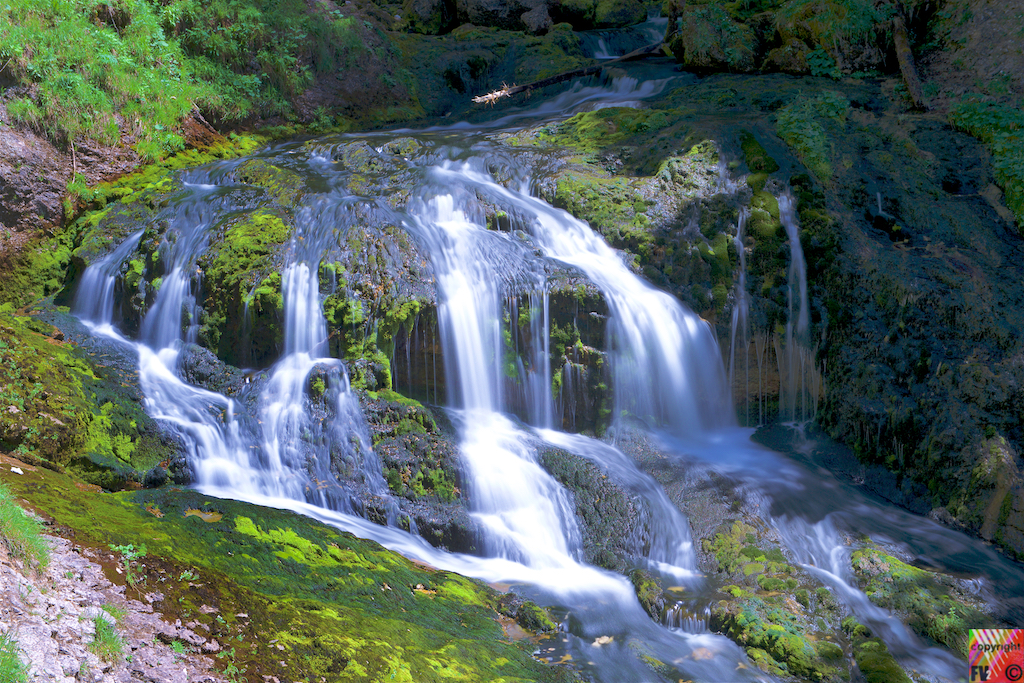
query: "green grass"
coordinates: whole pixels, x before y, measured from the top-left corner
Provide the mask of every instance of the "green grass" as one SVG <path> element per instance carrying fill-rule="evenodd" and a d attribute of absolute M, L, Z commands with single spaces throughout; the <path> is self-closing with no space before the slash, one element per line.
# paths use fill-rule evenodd
<path fill-rule="evenodd" d="M 111 625 L 101 614 L 93 619 L 95 630 L 94 641 L 88 646 L 92 652 L 105 661 L 111 662 L 122 657 L 124 646 L 122 639 L 115 626 Z"/>
<path fill-rule="evenodd" d="M 291 101 L 312 83 L 314 74 L 337 72 L 368 58 L 368 44 L 379 44 L 371 57 L 386 65 L 396 60 L 382 35 L 361 19 L 318 6 L 314 10 L 301 0 L 239 2 L 235 0 L 124 0 L 115 4 L 90 0 L 10 0 L 0 5 L 0 72 L 31 89 L 28 94 L 6 103 L 12 121 L 32 127 L 64 146 L 83 139 L 129 144 L 147 160 L 156 160 L 182 148 L 181 123 L 196 108 L 218 121 L 235 121 L 254 115 L 292 114 Z"/>
<path fill-rule="evenodd" d="M 951 108 L 949 117 L 953 125 L 986 143 L 992 155 L 992 160 L 996 182 L 1004 189 L 1006 205 L 1016 214 L 1019 229 L 1024 230 L 1024 114 L 1014 105 L 988 101 L 978 96 L 972 96 Z"/>
<path fill-rule="evenodd" d="M 0 540 L 11 555 L 41 566 L 47 565 L 49 560 L 49 546 L 46 540 L 41 536 L 42 528 L 41 522 L 25 513 L 14 501 L 10 490 L 0 482 Z"/>
<path fill-rule="evenodd" d="M 28 668 L 22 661 L 19 655 L 17 642 L 9 634 L 0 634 L 0 680 L 4 683 L 23 683 L 27 681 Z"/>

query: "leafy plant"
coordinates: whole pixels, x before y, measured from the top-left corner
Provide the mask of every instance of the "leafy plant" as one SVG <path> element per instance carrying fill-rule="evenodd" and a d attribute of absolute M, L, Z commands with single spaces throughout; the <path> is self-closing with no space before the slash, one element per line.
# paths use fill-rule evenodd
<path fill-rule="evenodd" d="M 22 510 L 14 501 L 10 491 L 4 484 L 0 483 L 0 542 L 5 545 L 9 554 L 40 566 L 46 566 L 49 561 L 50 546 L 42 534 L 42 523 Z"/>
<path fill-rule="evenodd" d="M 236 651 L 233 646 L 230 650 L 225 650 L 216 655 L 217 659 L 226 660 L 225 667 L 223 672 L 226 679 L 231 683 L 239 683 L 245 680 L 244 675 L 246 672 L 246 667 L 239 667 L 236 662 Z"/>
<path fill-rule="evenodd" d="M 0 637 L 0 681 L 7 683 L 23 683 L 27 682 L 28 667 L 22 661 L 19 654 L 17 642 L 7 633 L 2 633 Z"/>
<path fill-rule="evenodd" d="M 134 587 L 138 583 L 145 580 L 145 576 L 141 571 L 141 563 L 138 561 L 148 553 L 144 544 L 137 548 L 132 544 L 126 545 L 109 545 L 110 549 L 121 555 L 119 563 L 125 574 L 126 580 L 128 584 Z"/>

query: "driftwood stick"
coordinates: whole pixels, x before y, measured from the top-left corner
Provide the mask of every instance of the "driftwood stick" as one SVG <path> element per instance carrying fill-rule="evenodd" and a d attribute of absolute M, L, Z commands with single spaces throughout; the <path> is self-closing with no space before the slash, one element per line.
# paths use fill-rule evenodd
<path fill-rule="evenodd" d="M 595 65 L 561 73 L 526 85 L 512 86 L 505 85 L 500 89 L 487 94 L 474 97 L 472 101 L 479 104 L 491 104 L 502 98 L 544 87 L 572 79 L 594 75 L 610 64 L 634 60 L 660 54 L 661 41 L 638 49 L 623 56 Z"/>
<path fill-rule="evenodd" d="M 895 48 L 901 72 L 914 106 L 919 109 L 927 109 L 922 87 L 917 72 L 905 24 L 901 16 L 897 15 L 893 20 Z"/>

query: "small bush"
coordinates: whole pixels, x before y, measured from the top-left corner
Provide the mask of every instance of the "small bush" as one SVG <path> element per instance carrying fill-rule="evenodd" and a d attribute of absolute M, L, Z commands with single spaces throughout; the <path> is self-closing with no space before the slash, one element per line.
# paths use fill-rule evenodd
<path fill-rule="evenodd" d="M 0 482 L 0 540 L 12 556 L 20 558 L 31 564 L 36 563 L 40 566 L 46 566 L 49 561 L 49 543 L 41 536 L 42 524 L 35 518 L 30 516 L 15 503 L 8 488 Z"/>

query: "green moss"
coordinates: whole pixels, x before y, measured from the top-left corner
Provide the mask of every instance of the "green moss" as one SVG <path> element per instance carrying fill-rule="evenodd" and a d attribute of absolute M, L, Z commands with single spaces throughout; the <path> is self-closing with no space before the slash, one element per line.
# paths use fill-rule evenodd
<path fill-rule="evenodd" d="M 754 597 L 741 597 L 732 602 L 724 601 L 712 606 L 711 626 L 722 631 L 731 639 L 745 647 L 752 660 L 760 667 L 770 672 L 783 671 L 804 680 L 820 681 L 833 678 L 837 672 L 835 666 L 827 661 L 834 659 L 832 650 L 819 650 L 812 641 L 805 636 L 806 628 L 795 615 L 760 598 Z"/>
<path fill-rule="evenodd" d="M 758 141 L 751 133 L 744 131 L 741 135 L 741 148 L 744 155 L 744 160 L 749 170 L 755 174 L 770 174 L 779 170 L 779 166 L 776 161 L 772 158 Z"/>
<path fill-rule="evenodd" d="M 204 314 L 199 332 L 200 341 L 228 363 L 238 366 L 260 365 L 274 358 L 282 342 L 280 323 L 283 301 L 278 265 L 280 248 L 291 236 L 291 228 L 284 214 L 269 209 L 260 209 L 244 215 L 232 217 L 218 228 L 219 235 L 199 260 L 204 273 Z"/>
<path fill-rule="evenodd" d="M 590 153 L 618 144 L 642 134 L 652 132 L 664 128 L 674 121 L 669 113 L 661 110 L 609 107 L 590 112 L 577 114 L 551 129 L 543 129 L 539 139 L 550 144 Z"/>
<path fill-rule="evenodd" d="M 248 159 L 237 167 L 234 172 L 235 177 L 241 182 L 265 189 L 277 203 L 283 206 L 292 206 L 304 188 L 305 183 L 297 173 L 272 165 L 261 159 Z"/>
<path fill-rule="evenodd" d="M 641 605 L 652 619 L 660 622 L 665 603 L 663 588 L 654 576 L 643 570 L 635 569 L 630 572 L 629 577 Z"/>
<path fill-rule="evenodd" d="M 439 681 L 455 676 L 465 680 L 554 680 L 558 675 L 504 639 L 496 618 L 497 594 L 482 583 L 449 573 L 426 569 L 378 546 L 292 513 L 207 497 L 192 491 L 166 489 L 117 494 L 95 494 L 80 490 L 66 476 L 40 469 L 18 476 L 0 473 L 18 495 L 74 531 L 77 543 L 146 545 L 148 552 L 141 564 L 149 583 L 159 582 L 165 609 L 173 617 L 200 621 L 212 636 L 234 648 L 236 665 L 265 674 L 298 679 L 363 671 L 369 679 Z M 188 509 L 217 510 L 223 518 L 209 523 L 185 514 Z M 216 608 L 213 614 L 199 609 L 204 605 Z M 185 568 L 194 579 L 181 580 Z"/>
<path fill-rule="evenodd" d="M 966 657 L 969 629 L 982 627 L 992 620 L 976 606 L 954 592 L 952 583 L 937 574 L 908 565 L 896 558 L 870 548 L 856 551 L 850 560 L 867 596 L 877 605 L 906 615 L 907 622 L 914 630 L 935 640 Z"/>
<path fill-rule="evenodd" d="M 831 154 L 832 148 L 826 126 L 844 127 L 849 106 L 848 100 L 838 93 L 827 91 L 813 98 L 795 100 L 777 113 L 776 129 L 779 135 L 797 154 L 808 169 L 823 183 L 827 183 L 831 180 L 833 173 Z"/>
<path fill-rule="evenodd" d="M 718 571 L 728 573 L 735 573 L 743 563 L 741 552 L 745 541 L 748 534 L 754 534 L 755 530 L 749 525 L 741 521 L 734 521 L 731 526 L 723 525 L 724 529 L 715 534 L 712 539 L 704 539 L 703 544 L 704 550 L 713 554 L 718 564 Z"/>
<path fill-rule="evenodd" d="M 910 679 L 899 665 L 881 640 L 877 638 L 858 643 L 854 648 L 854 658 L 867 683 L 912 683 Z"/>

